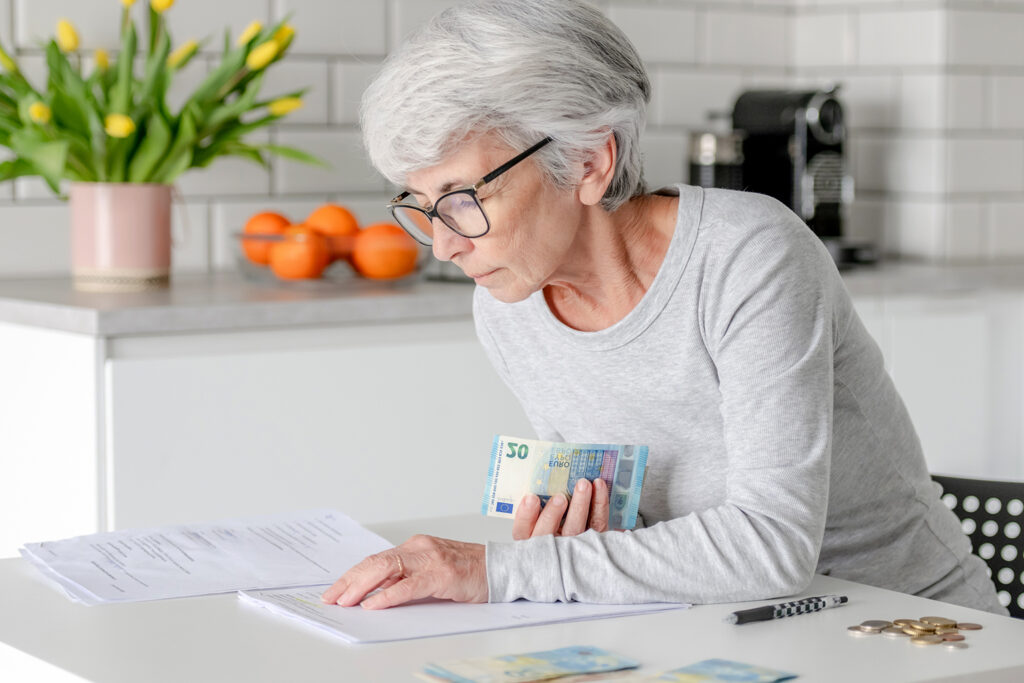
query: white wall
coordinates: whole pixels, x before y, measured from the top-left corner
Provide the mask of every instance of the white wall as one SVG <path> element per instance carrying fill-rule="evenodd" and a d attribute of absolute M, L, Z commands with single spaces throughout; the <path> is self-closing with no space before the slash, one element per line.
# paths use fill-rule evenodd
<path fill-rule="evenodd" d="M 741 89 L 842 80 L 852 130 L 852 162 L 859 189 L 849 233 L 883 242 L 889 251 L 936 260 L 1024 259 L 1024 39 L 1024 0 L 596 0 L 634 41 L 648 64 L 655 89 L 644 147 L 649 182 L 654 186 L 684 180 L 688 130 L 705 126 L 708 109 L 729 110 Z M 355 115 L 361 92 L 389 50 L 413 27 L 452 2 L 445 0 L 178 0 L 170 14 L 175 41 L 210 36 L 209 50 L 215 50 L 224 25 L 237 31 L 254 18 L 270 22 L 292 11 L 298 34 L 288 60 L 271 72 L 267 94 L 309 84 L 307 106 L 268 135 L 279 142 L 302 146 L 328 159 L 335 167 L 327 171 L 276 160 L 271 174 L 239 160 L 221 160 L 205 171 L 187 173 L 179 184 L 183 198 L 176 210 L 174 267 L 179 271 L 232 267 L 229 237 L 252 211 L 273 207 L 300 218 L 318 203 L 331 198 L 351 206 L 362 221 L 386 219 L 382 204 L 390 195 L 385 182 L 365 163 Z M 0 277 L 64 274 L 69 268 L 67 210 L 37 179 L 0 184 Z M 0 40 L 15 45 L 26 72 L 39 78 L 44 71 L 39 39 L 52 33 L 57 18 L 67 17 L 80 28 L 84 48 L 115 47 L 119 2 L 115 0 L 0 0 Z M 212 53 L 186 70 L 172 97 L 182 98 L 213 61 Z"/>
<path fill-rule="evenodd" d="M 1024 258 L 1024 3 L 1020 0 L 905 0 L 901 2 L 878 0 L 802 0 L 796 4 L 793 20 L 794 81 L 802 84 L 841 79 L 853 129 L 852 158 L 858 193 L 854 216 L 854 229 L 864 235 L 881 238 L 888 251 L 935 261 L 1018 261 Z"/>

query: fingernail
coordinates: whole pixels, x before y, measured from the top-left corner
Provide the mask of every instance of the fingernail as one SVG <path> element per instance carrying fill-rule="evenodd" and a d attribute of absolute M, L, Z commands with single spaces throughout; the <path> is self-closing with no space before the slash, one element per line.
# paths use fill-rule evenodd
<path fill-rule="evenodd" d="M 576 493 L 580 493 L 584 492 L 587 484 L 587 481 L 584 479 L 579 479 L 575 487 Z"/>
<path fill-rule="evenodd" d="M 563 506 L 567 504 L 567 498 L 564 494 L 560 493 L 554 497 L 553 501 L 555 505 L 559 507 Z"/>
<path fill-rule="evenodd" d="M 521 507 L 528 509 L 532 509 L 537 506 L 538 500 L 536 497 L 531 494 L 527 494 L 522 500 L 521 503 Z"/>

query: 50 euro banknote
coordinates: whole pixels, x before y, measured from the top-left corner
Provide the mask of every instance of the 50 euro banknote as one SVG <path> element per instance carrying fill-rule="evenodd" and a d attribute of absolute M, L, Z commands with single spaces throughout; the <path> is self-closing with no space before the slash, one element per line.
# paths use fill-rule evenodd
<path fill-rule="evenodd" d="M 538 495 L 543 505 L 558 492 L 570 497 L 578 479 L 603 479 L 609 491 L 609 529 L 633 529 L 636 524 L 638 507 L 646 470 L 648 447 L 641 445 L 566 443 L 544 441 L 499 435 L 493 441 L 486 489 L 481 512 L 489 516 L 512 518 L 522 497 L 529 493 Z"/>

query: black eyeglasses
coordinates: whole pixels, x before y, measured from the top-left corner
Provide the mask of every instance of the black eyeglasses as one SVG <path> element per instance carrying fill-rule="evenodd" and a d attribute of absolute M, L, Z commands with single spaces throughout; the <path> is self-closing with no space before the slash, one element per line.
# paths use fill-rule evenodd
<path fill-rule="evenodd" d="M 434 237 L 433 218 L 438 218 L 449 228 L 463 237 L 476 238 L 483 236 L 490 230 L 490 224 L 476 191 L 540 149 L 552 140 L 547 137 L 489 173 L 473 185 L 448 192 L 439 197 L 432 208 L 425 208 L 413 203 L 402 203 L 412 194 L 406 191 L 392 199 L 388 206 L 395 220 L 417 241 L 428 246 L 432 245 Z"/>

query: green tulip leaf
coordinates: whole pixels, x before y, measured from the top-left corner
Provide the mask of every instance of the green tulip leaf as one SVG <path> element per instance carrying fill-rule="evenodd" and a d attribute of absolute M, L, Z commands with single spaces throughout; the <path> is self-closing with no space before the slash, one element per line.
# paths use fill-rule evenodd
<path fill-rule="evenodd" d="M 331 164 L 317 157 L 302 150 L 292 147 L 273 144 L 261 144 L 255 146 L 256 148 L 287 159 L 318 166 L 325 168 L 331 168 Z"/>
<path fill-rule="evenodd" d="M 54 94 L 51 106 L 54 124 L 73 133 L 88 143 L 91 138 L 89 115 L 82 100 L 76 99 L 58 89 Z"/>
<path fill-rule="evenodd" d="M 147 182 L 171 144 L 172 138 L 172 131 L 160 112 L 153 112 L 147 122 L 142 140 L 129 165 L 128 172 L 128 182 L 142 183 Z"/>
<path fill-rule="evenodd" d="M 0 182 L 6 181 L 21 177 L 39 175 L 38 170 L 30 163 L 22 159 L 14 159 L 0 163 Z"/>
<path fill-rule="evenodd" d="M 59 183 L 64 174 L 68 153 L 69 143 L 65 140 L 49 141 L 40 139 L 29 130 L 25 129 L 14 132 L 11 137 L 11 147 L 20 159 L 32 164 L 55 193 L 59 193 Z"/>
<path fill-rule="evenodd" d="M 110 99 L 110 112 L 129 114 L 132 99 L 133 69 L 137 46 L 137 36 L 134 23 L 129 23 L 122 37 L 122 49 L 118 57 L 116 66 L 117 70 L 116 80 L 111 88 Z"/>

